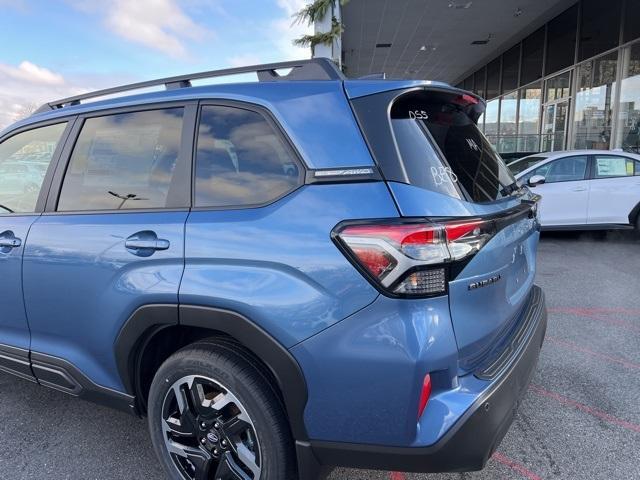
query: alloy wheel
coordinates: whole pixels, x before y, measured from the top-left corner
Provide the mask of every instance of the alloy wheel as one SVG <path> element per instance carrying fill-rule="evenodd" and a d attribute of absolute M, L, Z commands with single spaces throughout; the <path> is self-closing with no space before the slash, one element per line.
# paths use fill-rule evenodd
<path fill-rule="evenodd" d="M 261 466 L 260 448 L 254 425 L 245 408 L 234 394 L 216 380 L 202 376 L 185 376 L 176 381 L 168 390 L 163 401 L 161 422 L 165 445 L 173 463 L 184 480 L 256 480 L 260 478 Z"/>

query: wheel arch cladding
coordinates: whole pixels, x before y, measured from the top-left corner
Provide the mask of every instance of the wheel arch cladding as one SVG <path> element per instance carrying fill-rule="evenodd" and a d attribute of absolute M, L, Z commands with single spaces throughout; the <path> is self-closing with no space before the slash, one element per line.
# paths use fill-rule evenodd
<path fill-rule="evenodd" d="M 286 348 L 248 318 L 236 312 L 217 308 L 191 305 L 162 305 L 154 304 L 138 308 L 127 320 L 117 336 L 114 348 L 119 373 L 128 393 L 140 395 L 141 360 L 152 339 L 164 330 L 177 327 L 186 329 L 193 328 L 203 333 L 191 338 L 196 341 L 209 336 L 222 334 L 234 339 L 256 356 L 268 369 L 272 375 L 281 394 L 294 439 L 303 441 L 308 439 L 304 421 L 304 411 L 307 401 L 307 385 L 303 374 L 297 362 Z M 174 351 L 185 346 L 176 340 L 178 346 Z"/>

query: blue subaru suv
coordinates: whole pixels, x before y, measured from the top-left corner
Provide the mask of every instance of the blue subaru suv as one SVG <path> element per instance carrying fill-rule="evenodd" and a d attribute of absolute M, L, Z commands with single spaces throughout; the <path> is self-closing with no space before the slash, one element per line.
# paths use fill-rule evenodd
<path fill-rule="evenodd" d="M 481 470 L 506 432 L 536 364 L 546 328 L 544 297 L 534 280 L 538 231 L 535 196 L 517 183 L 476 126 L 485 104 L 476 96 L 444 84 L 424 81 L 347 80 L 329 60 L 318 59 L 193 74 L 120 87 L 52 102 L 0 134 L 0 173 L 30 166 L 0 189 L 0 304 L 0 369 L 41 385 L 147 417 L 154 448 L 169 479 L 318 479 L 334 466 L 425 472 Z M 259 82 L 193 86 L 195 80 L 254 72 Z"/>

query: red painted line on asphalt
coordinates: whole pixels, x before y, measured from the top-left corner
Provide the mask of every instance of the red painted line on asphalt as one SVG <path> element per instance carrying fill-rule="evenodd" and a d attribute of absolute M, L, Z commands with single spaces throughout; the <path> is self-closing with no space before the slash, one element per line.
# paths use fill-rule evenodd
<path fill-rule="evenodd" d="M 562 313 L 579 316 L 603 322 L 612 325 L 618 326 L 627 329 L 640 332 L 640 326 L 626 321 L 608 317 L 608 315 L 621 313 L 613 309 L 588 308 L 578 307 L 554 307 L 548 309 L 548 313 Z"/>
<path fill-rule="evenodd" d="M 547 336 L 545 340 L 550 341 L 557 344 L 576 351 L 584 353 L 615 363 L 619 364 L 632 369 L 640 369 L 640 365 L 621 358 L 612 356 L 595 351 L 589 349 L 577 344 L 565 340 L 561 340 L 550 336 Z"/>
<path fill-rule="evenodd" d="M 602 420 L 635 432 L 640 433 L 640 425 L 624 420 L 603 411 L 575 401 L 558 393 L 547 390 L 540 386 L 534 384 L 530 384 L 529 389 L 534 392 L 540 395 L 557 401 L 562 404 L 570 406 L 582 411 Z"/>
<path fill-rule="evenodd" d="M 391 472 L 390 475 L 390 480 L 406 480 L 406 476 L 401 472 Z"/>
<path fill-rule="evenodd" d="M 495 460 L 503 465 L 504 465 L 526 478 L 530 480 L 542 480 L 542 478 L 528 469 L 523 465 L 507 457 L 499 452 L 495 452 L 491 458 Z"/>

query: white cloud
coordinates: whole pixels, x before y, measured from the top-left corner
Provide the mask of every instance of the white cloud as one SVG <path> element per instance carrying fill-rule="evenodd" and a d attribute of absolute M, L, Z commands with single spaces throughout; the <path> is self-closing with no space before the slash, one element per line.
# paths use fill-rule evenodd
<path fill-rule="evenodd" d="M 241 67 L 263 63 L 265 63 L 264 59 L 260 55 L 254 54 L 243 54 L 237 55 L 229 58 L 228 62 L 231 67 Z"/>
<path fill-rule="evenodd" d="M 28 61 L 23 61 L 17 66 L 0 63 L 0 129 L 19 119 L 41 104 L 57 99 L 81 93 L 88 89 L 71 84 L 65 80 L 63 76 L 46 68 L 34 64 Z"/>
<path fill-rule="evenodd" d="M 272 34 L 276 35 L 275 42 L 282 61 L 308 58 L 312 55 L 310 48 L 301 48 L 293 45 L 292 41 L 300 36 L 313 33 L 313 25 L 309 26 L 305 24 L 294 23 L 293 16 L 307 4 L 311 2 L 307 0 L 277 0 L 278 7 L 283 11 L 284 17 L 273 22 L 272 27 Z"/>
<path fill-rule="evenodd" d="M 188 56 L 187 42 L 201 40 L 212 35 L 211 31 L 195 22 L 178 4 L 177 0 L 104 0 L 97 5 L 93 3 L 88 3 L 84 0 L 71 0 L 72 5 L 84 12 L 99 12 L 105 17 L 104 22 L 107 28 L 119 36 L 129 41 L 134 42 L 176 58 Z"/>
<path fill-rule="evenodd" d="M 28 61 L 23 61 L 16 67 L 9 65 L 0 64 L 0 76 L 3 76 L 10 80 L 19 81 L 24 81 L 30 83 L 44 85 L 60 85 L 64 84 L 64 80 L 62 76 L 47 69 L 36 65 Z"/>

